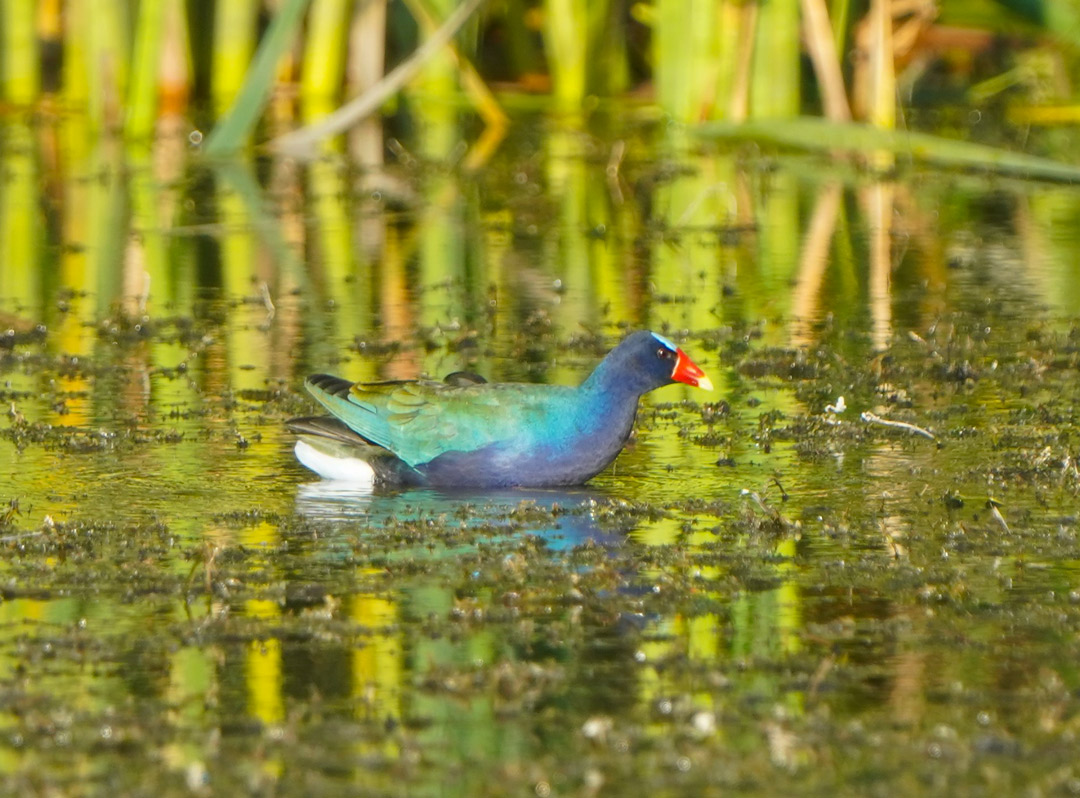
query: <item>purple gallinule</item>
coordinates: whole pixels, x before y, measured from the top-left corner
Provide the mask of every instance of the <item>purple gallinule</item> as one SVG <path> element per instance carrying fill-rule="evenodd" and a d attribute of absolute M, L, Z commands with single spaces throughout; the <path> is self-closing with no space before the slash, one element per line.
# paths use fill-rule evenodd
<path fill-rule="evenodd" d="M 489 383 L 469 372 L 455 372 L 443 382 L 424 380 L 355 383 L 320 373 L 306 380 L 306 388 L 334 416 L 293 419 L 287 425 L 300 435 L 294 452 L 301 463 L 326 478 L 392 485 L 421 485 L 447 487 L 546 487 L 582 484 L 608 466 L 620 452 L 630 434 L 641 395 L 677 381 L 712 391 L 712 383 L 678 346 L 656 333 L 641 330 L 628 336 L 606 356 L 579 387 L 513 383 Z"/>

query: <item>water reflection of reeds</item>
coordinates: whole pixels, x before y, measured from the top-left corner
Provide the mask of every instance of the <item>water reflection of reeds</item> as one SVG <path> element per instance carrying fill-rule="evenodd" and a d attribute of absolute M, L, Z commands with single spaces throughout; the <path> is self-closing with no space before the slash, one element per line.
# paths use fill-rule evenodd
<path fill-rule="evenodd" d="M 104 146 L 68 150 L 42 149 L 39 125 L 10 124 L 4 128 L 3 150 L 6 169 L 0 224 L 5 265 L 0 280 L 3 301 L 33 321 L 70 325 L 70 314 L 56 314 L 56 299 L 65 291 L 89 298 L 71 305 L 86 324 L 118 312 L 128 317 L 192 311 L 205 289 L 264 305 L 267 329 L 242 332 L 256 337 L 317 322 L 337 327 L 333 345 L 343 352 L 363 340 L 390 347 L 419 337 L 446 344 L 488 340 L 501 320 L 544 324 L 568 333 L 621 323 L 694 329 L 771 317 L 788 319 L 787 343 L 810 347 L 822 320 L 870 314 L 879 350 L 895 336 L 895 281 L 926 284 L 923 325 L 945 310 L 951 263 L 971 257 L 960 249 L 983 234 L 956 228 L 964 208 L 980 209 L 978 178 L 936 178 L 928 182 L 878 181 L 817 171 L 798 158 L 779 169 L 720 149 L 700 151 L 686 137 L 641 127 L 612 141 L 606 130 L 552 128 L 538 150 L 521 141 L 480 181 L 412 158 L 359 174 L 330 161 L 299 167 L 285 159 L 206 170 L 190 157 L 181 131 L 123 155 Z M 1051 231 L 1076 203 L 1071 188 L 1031 186 L 1000 197 L 1019 251 L 1039 256 L 1023 273 L 1002 273 L 1051 306 L 1069 310 L 1067 242 Z M 440 159 L 452 148 L 454 120 L 426 118 L 414 148 Z M 317 296 L 321 307 L 295 321 L 297 292 Z M 57 140 L 80 140 L 79 121 L 57 122 Z M 431 351 L 412 368 L 439 371 Z"/>

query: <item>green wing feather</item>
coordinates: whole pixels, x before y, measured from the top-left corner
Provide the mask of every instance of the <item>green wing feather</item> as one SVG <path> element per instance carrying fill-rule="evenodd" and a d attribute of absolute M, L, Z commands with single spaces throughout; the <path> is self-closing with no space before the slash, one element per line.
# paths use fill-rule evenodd
<path fill-rule="evenodd" d="M 411 466 L 423 464 L 447 451 L 471 451 L 494 443 L 527 445 L 537 440 L 556 418 L 564 417 L 573 388 L 516 384 L 450 384 L 425 380 L 364 383 L 352 383 L 326 375 L 315 375 L 307 380 L 307 388 L 320 403 L 364 438 L 387 449 Z"/>

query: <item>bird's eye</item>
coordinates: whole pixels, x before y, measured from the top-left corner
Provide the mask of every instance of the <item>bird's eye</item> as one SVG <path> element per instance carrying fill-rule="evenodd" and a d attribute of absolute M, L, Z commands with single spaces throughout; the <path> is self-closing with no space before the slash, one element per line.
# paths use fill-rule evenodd
<path fill-rule="evenodd" d="M 672 351 L 662 347 L 657 349 L 657 357 L 663 359 L 671 359 L 673 355 Z"/>

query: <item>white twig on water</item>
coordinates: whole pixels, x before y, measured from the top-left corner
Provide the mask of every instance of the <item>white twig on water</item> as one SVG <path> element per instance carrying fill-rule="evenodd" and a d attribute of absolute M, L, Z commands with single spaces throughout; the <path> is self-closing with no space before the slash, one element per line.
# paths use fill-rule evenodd
<path fill-rule="evenodd" d="M 875 414 L 865 410 L 860 417 L 863 421 L 888 427 L 900 429 L 934 440 L 935 436 L 927 430 L 916 425 L 905 422 L 891 420 L 880 417 Z"/>

